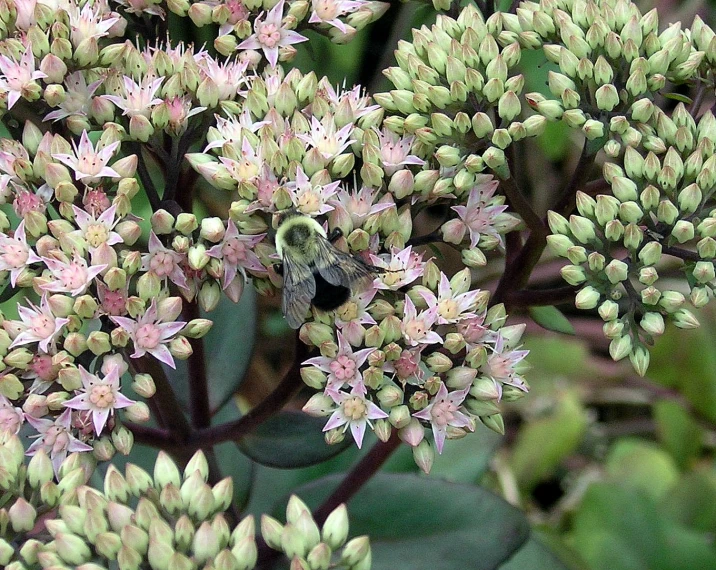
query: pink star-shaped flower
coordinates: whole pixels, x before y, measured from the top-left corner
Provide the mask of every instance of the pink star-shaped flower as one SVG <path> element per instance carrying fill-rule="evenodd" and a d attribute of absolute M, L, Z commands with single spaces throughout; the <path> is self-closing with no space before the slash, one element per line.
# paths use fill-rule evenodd
<path fill-rule="evenodd" d="M 161 280 L 167 278 L 183 289 L 188 289 L 186 277 L 180 265 L 185 256 L 164 246 L 152 230 L 148 243 L 148 253 L 141 256 L 142 265 L 141 270 L 153 273 Z"/>
<path fill-rule="evenodd" d="M 166 345 L 186 324 L 185 322 L 173 322 L 163 323 L 157 312 L 156 299 L 153 299 L 151 305 L 141 317 L 136 320 L 125 317 L 115 316 L 109 317 L 113 322 L 127 331 L 134 344 L 134 351 L 130 356 L 134 358 L 139 358 L 148 353 L 169 366 L 175 368 L 174 360 Z"/>
<path fill-rule="evenodd" d="M 435 307 L 422 311 L 418 314 L 415 306 L 410 297 L 406 295 L 404 303 L 404 314 L 401 326 L 402 331 L 405 342 L 410 346 L 416 346 L 420 344 L 429 344 L 442 343 L 443 341 L 439 334 L 430 329 L 436 324 L 438 309 Z"/>
<path fill-rule="evenodd" d="M 24 268 L 30 264 L 39 262 L 41 258 L 35 254 L 31 247 L 27 243 L 25 229 L 25 222 L 22 220 L 15 231 L 13 237 L 4 234 L 0 234 L 0 271 L 10 271 L 10 282 L 12 287 L 15 287 L 19 275 Z"/>
<path fill-rule="evenodd" d="M 100 435 L 109 417 L 114 414 L 115 409 L 125 408 L 135 403 L 120 392 L 119 367 L 111 367 L 108 373 L 102 378 L 89 372 L 84 367 L 79 366 L 80 375 L 84 389 L 73 398 L 63 403 L 65 407 L 77 410 L 85 410 L 90 412 L 96 435 Z"/>
<path fill-rule="evenodd" d="M 86 260 L 79 256 L 75 251 L 72 261 L 65 262 L 43 256 L 42 260 L 51 272 L 53 280 L 40 286 L 41 290 L 58 293 L 69 293 L 73 296 L 79 296 L 85 292 L 94 278 L 102 272 L 108 265 L 88 266 Z"/>
<path fill-rule="evenodd" d="M 327 382 L 325 390 L 326 394 L 336 393 L 347 384 L 352 388 L 352 392 L 361 396 L 366 396 L 367 390 L 362 380 L 360 368 L 375 348 L 367 348 L 354 352 L 352 348 L 343 335 L 337 332 L 339 349 L 335 357 L 314 357 L 307 360 L 302 364 L 314 366 L 328 374 Z"/>
<path fill-rule="evenodd" d="M 350 429 L 356 445 L 360 449 L 362 444 L 367 424 L 372 428 L 371 420 L 387 418 L 389 416 L 375 404 L 353 389 L 350 394 L 342 391 L 328 393 L 338 407 L 332 414 L 322 430 L 325 432 L 343 426 L 345 430 Z"/>
<path fill-rule="evenodd" d="M 19 99 L 22 96 L 27 93 L 29 88 L 35 84 L 35 80 L 47 77 L 47 75 L 41 71 L 35 69 L 35 60 L 30 42 L 27 41 L 25 50 L 19 62 L 4 55 L 0 55 L 0 88 L 7 93 L 8 97 L 7 104 L 7 108 L 11 109 Z"/>
<path fill-rule="evenodd" d="M 50 352 L 50 345 L 54 347 L 54 343 L 62 328 L 69 322 L 69 318 L 61 318 L 55 317 L 50 308 L 47 297 L 47 292 L 42 296 L 39 308 L 28 300 L 29 308 L 18 304 L 18 311 L 21 321 L 4 320 L 3 326 L 10 334 L 17 333 L 9 348 L 37 342 L 40 349 L 44 352 Z"/>
<path fill-rule="evenodd" d="M 472 432 L 472 424 L 469 417 L 458 409 L 469 392 L 471 386 L 458 390 L 449 393 L 444 383 L 443 383 L 429 405 L 421 411 L 414 413 L 413 417 L 427 421 L 431 423 L 437 451 L 441 454 L 447 434 L 447 427 L 467 428 Z"/>
<path fill-rule="evenodd" d="M 278 59 L 278 52 L 280 47 L 303 42 L 309 39 L 294 31 L 282 27 L 282 22 L 285 0 L 281 0 L 266 14 L 265 19 L 257 18 L 254 24 L 254 33 L 236 47 L 240 50 L 250 49 L 255 50 L 262 49 L 271 67 L 276 67 Z"/>
<path fill-rule="evenodd" d="M 229 220 L 222 242 L 210 248 L 206 253 L 211 257 L 223 260 L 224 270 L 222 278 L 222 288 L 226 289 L 240 272 L 244 280 L 246 279 L 246 269 L 255 273 L 265 274 L 267 270 L 252 249 L 265 238 L 266 233 L 254 236 L 240 235 L 233 221 Z"/>
<path fill-rule="evenodd" d="M 36 429 L 38 434 L 36 441 L 29 446 L 25 454 L 32 457 L 38 450 L 43 449 L 47 452 L 51 460 L 55 474 L 59 474 L 59 468 L 69 453 L 76 452 L 85 452 L 92 451 L 92 447 L 78 440 L 73 434 L 71 428 L 72 410 L 68 409 L 54 420 L 36 418 L 26 414 L 24 419 Z"/>
<path fill-rule="evenodd" d="M 121 178 L 120 174 L 106 164 L 120 145 L 119 140 L 111 143 L 100 150 L 96 151 L 88 136 L 87 131 L 83 131 L 80 140 L 79 147 L 73 142 L 75 151 L 73 155 L 61 153 L 53 154 L 52 157 L 69 167 L 74 171 L 77 180 L 82 181 L 86 184 L 91 184 L 98 181 L 103 177 Z"/>

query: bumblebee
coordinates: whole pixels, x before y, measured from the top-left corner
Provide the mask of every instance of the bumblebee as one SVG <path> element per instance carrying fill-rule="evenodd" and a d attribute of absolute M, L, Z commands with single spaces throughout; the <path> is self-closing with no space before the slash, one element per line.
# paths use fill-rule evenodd
<path fill-rule="evenodd" d="M 296 329 L 300 327 L 305 320 L 310 304 L 322 311 L 335 310 L 346 302 L 353 293 L 368 285 L 374 275 L 374 269 L 357 258 L 338 249 L 332 243 L 343 234 L 338 228 L 328 236 L 322 226 L 314 219 L 295 210 L 288 210 L 280 214 L 275 240 L 277 253 L 283 262 L 276 266 L 276 271 L 284 276 L 282 311 L 290 327 Z"/>

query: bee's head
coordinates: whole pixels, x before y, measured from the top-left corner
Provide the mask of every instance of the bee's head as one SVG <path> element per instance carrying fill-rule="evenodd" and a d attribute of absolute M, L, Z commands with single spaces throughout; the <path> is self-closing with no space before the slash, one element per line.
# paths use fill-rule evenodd
<path fill-rule="evenodd" d="M 282 210 L 275 213 L 273 217 L 272 224 L 274 228 L 278 228 L 288 219 L 294 217 L 303 215 L 297 209 L 293 208 Z"/>

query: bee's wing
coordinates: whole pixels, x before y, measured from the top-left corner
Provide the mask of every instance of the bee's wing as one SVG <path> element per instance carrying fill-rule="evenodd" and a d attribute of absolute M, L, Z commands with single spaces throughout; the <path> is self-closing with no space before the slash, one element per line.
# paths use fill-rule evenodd
<path fill-rule="evenodd" d="M 318 240 L 317 254 L 315 262 L 316 269 L 325 280 L 332 285 L 341 285 L 353 290 L 353 286 L 358 282 L 369 280 L 373 275 L 371 268 L 356 258 L 349 254 L 343 252 L 332 245 L 327 239 L 323 238 Z"/>
<path fill-rule="evenodd" d="M 289 255 L 285 255 L 283 260 L 284 268 L 284 278 L 282 302 L 282 311 L 290 327 L 296 329 L 300 327 L 305 320 L 312 299 L 316 294 L 316 286 L 314 276 L 310 267 L 295 260 Z"/>

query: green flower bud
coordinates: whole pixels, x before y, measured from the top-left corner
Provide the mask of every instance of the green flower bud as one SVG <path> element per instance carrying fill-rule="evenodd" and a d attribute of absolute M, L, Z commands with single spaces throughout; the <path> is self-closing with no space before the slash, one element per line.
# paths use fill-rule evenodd
<path fill-rule="evenodd" d="M 624 241 L 623 239 L 624 246 L 630 249 L 634 249 L 638 248 L 643 240 L 644 235 L 643 231 L 640 227 L 633 223 L 629 223 L 626 227 L 624 231 Z"/>
<path fill-rule="evenodd" d="M 400 429 L 405 427 L 411 422 L 411 417 L 410 410 L 407 405 L 402 404 L 400 405 L 396 405 L 390 409 L 389 416 L 389 421 L 396 429 Z"/>
<path fill-rule="evenodd" d="M 639 254 L 639 258 L 641 262 L 645 265 L 655 265 L 660 260 L 662 251 L 662 247 L 660 243 L 656 242 L 649 242 L 640 250 Z"/>
<path fill-rule="evenodd" d="M 558 235 L 554 234 L 547 236 L 547 243 L 551 250 L 555 252 L 558 256 L 563 257 L 567 257 L 567 253 L 569 249 L 575 245 L 567 236 L 563 235 Z"/>
<path fill-rule="evenodd" d="M 575 265 L 568 265 L 561 268 L 560 272 L 564 280 L 571 285 L 579 285 L 585 282 L 587 278 L 586 272 L 582 267 Z"/>
<path fill-rule="evenodd" d="M 630 360 L 633 367 L 639 376 L 644 376 L 648 368 L 650 357 L 648 350 L 644 347 L 639 345 L 639 346 L 634 347 L 630 355 Z"/>
<path fill-rule="evenodd" d="M 352 539 L 346 544 L 342 552 L 341 559 L 341 563 L 349 567 L 353 567 L 371 556 L 371 551 L 368 536 L 361 536 Z"/>
<path fill-rule="evenodd" d="M 709 287 L 695 287 L 691 289 L 690 297 L 690 301 L 696 308 L 700 308 L 704 306 L 709 303 L 713 294 Z"/>
<path fill-rule="evenodd" d="M 618 338 L 615 338 L 610 342 L 609 351 L 611 358 L 615 361 L 619 361 L 631 353 L 632 343 L 630 336 L 622 336 Z"/>
<path fill-rule="evenodd" d="M 714 264 L 709 261 L 700 261 L 695 264 L 692 274 L 698 283 L 706 284 L 712 281 L 716 278 L 716 273 L 714 269 Z"/>
<path fill-rule="evenodd" d="M 572 233 L 577 240 L 582 243 L 588 243 L 596 238 L 595 227 L 592 221 L 582 216 L 572 215 L 569 220 L 569 226 Z"/>
<path fill-rule="evenodd" d="M 608 83 L 601 86 L 595 93 L 596 102 L 599 109 L 605 111 L 612 111 L 619 103 L 619 96 L 614 84 Z"/>
<path fill-rule="evenodd" d="M 628 277 L 628 265 L 620 260 L 612 260 L 605 268 L 604 272 L 611 283 L 616 284 L 627 279 Z"/>
<path fill-rule="evenodd" d="M 619 202 L 615 197 L 604 195 L 598 195 L 596 199 L 596 205 L 594 209 L 594 213 L 598 223 L 604 227 L 609 222 L 615 219 L 619 210 Z"/>
<path fill-rule="evenodd" d="M 433 448 L 427 440 L 423 440 L 417 445 L 412 448 L 414 461 L 424 473 L 429 474 L 433 464 L 435 455 Z"/>
<path fill-rule="evenodd" d="M 596 307 L 600 299 L 600 294 L 593 286 L 586 286 L 577 293 L 575 300 L 575 306 L 578 308 L 583 310 L 588 309 L 592 309 Z"/>
<path fill-rule="evenodd" d="M 652 101 L 646 98 L 635 101 L 631 106 L 630 111 L 632 120 L 643 123 L 648 123 L 654 111 L 654 105 Z"/>
<path fill-rule="evenodd" d="M 684 243 L 694 238 L 695 232 L 694 226 L 691 222 L 684 220 L 678 220 L 675 224 L 672 230 L 671 235 L 680 243 Z"/>
<path fill-rule="evenodd" d="M 604 124 L 600 121 L 590 119 L 586 121 L 582 127 L 582 131 L 588 140 L 595 140 L 600 138 L 604 136 Z"/>
<path fill-rule="evenodd" d="M 655 336 L 663 334 L 665 327 L 663 318 L 660 313 L 654 312 L 647 312 L 645 314 L 640 322 L 640 326 L 649 334 Z"/>
<path fill-rule="evenodd" d="M 619 219 L 624 223 L 636 223 L 640 221 L 643 217 L 643 212 L 637 203 L 632 201 L 628 201 L 620 204 Z"/>
<path fill-rule="evenodd" d="M 88 561 L 91 557 L 91 552 L 88 546 L 82 538 L 73 534 L 67 533 L 57 533 L 54 538 L 54 542 L 57 554 L 68 564 L 79 565 Z"/>
<path fill-rule="evenodd" d="M 605 300 L 599 307 L 598 312 L 601 318 L 606 322 L 612 321 L 618 318 L 619 314 L 619 308 L 618 304 L 610 300 Z"/>
<path fill-rule="evenodd" d="M 639 282 L 649 286 L 653 285 L 658 279 L 658 273 L 654 267 L 642 267 L 639 271 Z"/>

